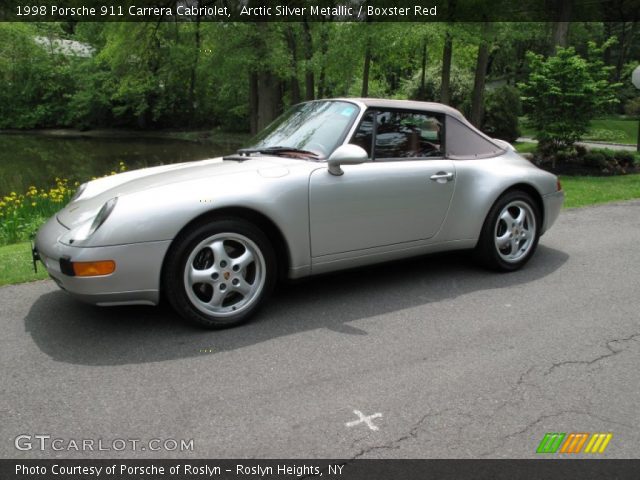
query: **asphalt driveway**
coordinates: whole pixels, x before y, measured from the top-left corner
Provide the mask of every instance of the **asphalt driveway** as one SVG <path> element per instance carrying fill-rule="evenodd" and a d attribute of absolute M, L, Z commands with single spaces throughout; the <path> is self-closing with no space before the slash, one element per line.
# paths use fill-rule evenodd
<path fill-rule="evenodd" d="M 463 254 L 444 254 L 317 278 L 281 288 L 260 316 L 247 326 L 215 333 L 187 327 L 169 309 L 146 307 L 98 308 L 77 303 L 48 281 L 0 288 L 0 458 L 82 457 L 87 458 L 189 457 L 193 458 L 290 457 L 341 458 L 532 457 L 545 432 L 610 432 L 614 435 L 603 457 L 639 457 L 640 423 L 640 201 L 564 211 L 553 229 L 543 237 L 537 254 L 523 270 L 507 275 L 477 269 Z M 68 449 L 69 441 L 87 439 L 158 439 L 193 439 L 193 451 L 79 451 Z M 42 434 L 61 439 L 62 450 L 16 450 L 15 437 L 22 435 Z"/>

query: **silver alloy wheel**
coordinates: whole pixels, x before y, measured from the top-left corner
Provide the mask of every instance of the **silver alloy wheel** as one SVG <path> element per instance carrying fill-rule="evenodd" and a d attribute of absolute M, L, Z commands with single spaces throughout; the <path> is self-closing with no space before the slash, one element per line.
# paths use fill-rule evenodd
<path fill-rule="evenodd" d="M 522 200 L 514 200 L 506 205 L 501 211 L 495 226 L 494 235 L 494 242 L 498 253 L 504 262 L 513 263 L 521 261 L 530 251 L 534 243 L 536 236 L 536 218 L 532 209 L 528 203 Z"/>
<path fill-rule="evenodd" d="M 188 298 L 197 309 L 208 315 L 216 317 L 226 317 L 235 315 L 250 307 L 259 297 L 264 287 L 266 278 L 266 264 L 262 253 L 255 242 L 243 235 L 236 233 L 220 233 L 204 239 L 192 250 L 184 267 L 184 285 Z"/>

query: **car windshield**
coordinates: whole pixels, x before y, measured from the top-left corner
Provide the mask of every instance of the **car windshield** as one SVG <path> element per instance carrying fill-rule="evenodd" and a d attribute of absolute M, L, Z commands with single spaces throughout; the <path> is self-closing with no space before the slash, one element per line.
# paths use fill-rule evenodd
<path fill-rule="evenodd" d="M 254 138 L 252 146 L 241 151 L 247 153 L 259 152 L 285 154 L 289 152 L 293 154 L 300 154 L 311 153 L 312 159 L 326 159 L 343 141 L 359 112 L 359 108 L 354 104 L 343 101 L 313 101 L 293 106 L 268 126 Z"/>

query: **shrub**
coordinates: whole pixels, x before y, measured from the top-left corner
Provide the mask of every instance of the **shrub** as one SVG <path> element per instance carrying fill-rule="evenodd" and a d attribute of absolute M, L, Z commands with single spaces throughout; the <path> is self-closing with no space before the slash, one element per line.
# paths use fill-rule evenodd
<path fill-rule="evenodd" d="M 590 152 L 583 156 L 583 161 L 586 166 L 594 167 L 599 168 L 607 168 L 607 160 L 604 155 L 600 152 Z"/>
<path fill-rule="evenodd" d="M 0 218 L 2 222 L 0 226 L 0 244 L 8 244 L 26 240 L 30 237 L 45 220 L 63 207 L 71 198 L 77 186 L 70 186 L 67 180 L 56 178 L 56 186 L 48 190 L 39 190 L 32 185 L 23 195 L 12 192 L 0 199 Z"/>
<path fill-rule="evenodd" d="M 615 157 L 619 165 L 626 168 L 635 166 L 635 157 L 633 153 L 629 151 L 617 151 Z"/>
<path fill-rule="evenodd" d="M 587 148 L 582 145 L 576 145 L 575 148 L 576 155 L 579 157 L 584 157 L 587 153 L 588 152 Z"/>
<path fill-rule="evenodd" d="M 515 87 L 506 85 L 496 89 L 487 93 L 485 103 L 485 111 L 482 130 L 489 135 L 513 143 L 520 135 L 520 131 L 518 118 L 522 113 L 522 109 L 519 91 Z"/>
<path fill-rule="evenodd" d="M 609 149 L 593 149 L 594 152 L 602 154 L 607 162 L 614 162 L 616 159 L 616 151 Z"/>
<path fill-rule="evenodd" d="M 624 106 L 624 110 L 627 115 L 632 116 L 640 116 L 640 97 L 636 97 L 627 101 Z"/>
<path fill-rule="evenodd" d="M 588 58 L 583 58 L 572 48 L 558 48 L 556 55 L 547 58 L 529 51 L 527 57 L 531 70 L 528 80 L 518 85 L 523 93 L 523 102 L 526 107 L 529 121 L 538 133 L 541 150 L 545 151 L 547 144 L 551 150 L 570 147 L 587 132 L 591 119 L 608 106 L 618 101 L 615 94 L 620 85 L 609 83 L 609 76 L 613 67 L 607 67 L 602 60 L 603 51 L 612 44 L 611 39 L 600 48 L 590 41 Z"/>
<path fill-rule="evenodd" d="M 32 185 L 24 194 L 12 192 L 5 196 L 0 197 L 0 245 L 15 243 L 28 240 L 31 236 L 47 219 L 53 215 L 69 202 L 80 182 L 71 183 L 66 179 L 55 178 L 56 185 L 49 189 L 38 189 Z M 127 170 L 126 165 L 122 162 L 108 174 L 113 175 Z"/>

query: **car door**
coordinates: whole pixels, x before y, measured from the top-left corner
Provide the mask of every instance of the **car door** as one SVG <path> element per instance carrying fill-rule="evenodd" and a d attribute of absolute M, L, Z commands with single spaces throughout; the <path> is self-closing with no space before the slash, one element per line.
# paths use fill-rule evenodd
<path fill-rule="evenodd" d="M 383 111 L 367 111 L 350 142 L 361 146 L 367 150 L 372 161 L 363 164 L 343 166 L 344 175 L 333 176 L 325 169 L 318 169 L 311 174 L 309 187 L 311 255 L 317 257 L 385 246 L 393 246 L 413 241 L 429 239 L 437 233 L 446 216 L 455 185 L 454 162 L 443 157 L 444 119 L 436 114 L 395 110 Z"/>

